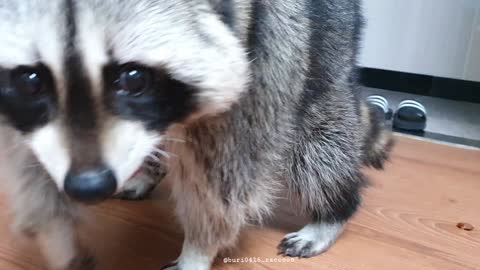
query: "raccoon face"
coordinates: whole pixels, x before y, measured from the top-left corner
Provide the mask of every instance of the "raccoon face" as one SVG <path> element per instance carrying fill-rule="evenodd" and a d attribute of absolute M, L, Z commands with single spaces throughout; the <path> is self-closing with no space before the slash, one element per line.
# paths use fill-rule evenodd
<path fill-rule="evenodd" d="M 168 126 L 228 110 L 246 89 L 249 76 L 248 59 L 239 39 L 214 9 L 211 2 L 180 0 L 137 0 L 133 1 L 105 0 L 52 0 L 48 1 L 28 0 L 0 0 L 0 115 L 0 121 L 14 128 L 25 138 L 25 142 L 59 188 L 75 199 L 83 201 L 97 201 L 107 198 L 119 190 L 140 168 L 148 156 L 158 150 Z"/>

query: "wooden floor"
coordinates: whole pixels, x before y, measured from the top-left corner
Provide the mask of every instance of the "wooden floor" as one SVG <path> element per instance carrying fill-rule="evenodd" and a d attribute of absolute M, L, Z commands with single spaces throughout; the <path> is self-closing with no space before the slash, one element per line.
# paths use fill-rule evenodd
<path fill-rule="evenodd" d="M 238 249 L 218 259 L 214 266 L 215 270 L 308 269 L 351 270 L 379 269 L 383 270 L 434 269 L 480 269 L 480 151 L 463 149 L 400 137 L 392 158 L 385 172 L 366 171 L 372 180 L 372 185 L 365 193 L 364 206 L 348 225 L 346 231 L 335 246 L 327 253 L 312 259 L 304 259 L 280 263 L 251 263 L 223 264 L 223 257 L 237 258 L 250 257 L 265 259 L 283 258 L 276 256 L 276 246 L 284 234 L 299 228 L 303 220 L 291 215 L 291 209 L 280 209 L 277 220 L 262 228 L 250 227 L 242 234 Z M 181 248 L 182 234 L 172 215 L 167 192 L 159 189 L 151 201 L 139 202 L 129 202 L 113 201 L 94 208 L 83 230 L 84 239 L 99 257 L 99 270 L 158 270 L 160 266 L 176 258 Z M 9 234 L 7 210 L 0 206 L 0 270 L 43 270 L 42 261 L 33 245 L 19 242 Z M 472 231 L 466 231 L 456 227 L 459 222 L 469 223 L 476 228 Z"/>

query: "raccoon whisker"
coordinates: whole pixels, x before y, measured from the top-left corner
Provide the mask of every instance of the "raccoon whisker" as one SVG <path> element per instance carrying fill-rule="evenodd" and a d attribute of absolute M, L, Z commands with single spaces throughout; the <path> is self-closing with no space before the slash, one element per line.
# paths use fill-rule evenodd
<path fill-rule="evenodd" d="M 150 170 L 156 170 L 158 167 L 158 165 L 164 165 L 164 166 L 168 165 L 164 160 L 153 154 L 149 154 L 148 157 L 150 162 L 145 162 L 143 166 L 145 169 Z"/>
<path fill-rule="evenodd" d="M 254 63 L 254 62 L 259 58 L 255 57 L 251 59 L 247 62 L 250 64 Z"/>
<path fill-rule="evenodd" d="M 160 167 L 166 166 L 166 163 L 162 161 L 158 161 L 158 162 L 151 161 L 150 164 L 146 165 L 143 166 L 143 170 L 144 169 L 147 171 L 155 171 Z"/>
<path fill-rule="evenodd" d="M 31 164 L 33 165 L 28 165 L 23 168 L 35 168 L 42 167 L 41 164 Z"/>
<path fill-rule="evenodd" d="M 161 160 L 159 157 L 152 153 L 153 154 L 149 154 L 148 157 L 150 159 L 153 161 L 158 163 L 162 161 Z"/>
<path fill-rule="evenodd" d="M 169 157 L 169 153 L 161 150 L 157 148 L 157 149 L 152 150 L 151 156 L 152 155 L 154 155 L 158 157 L 159 156 L 167 157 L 167 158 Z"/>
<path fill-rule="evenodd" d="M 23 167 L 23 168 L 28 169 L 36 168 L 40 168 L 43 166 L 39 163 L 33 163 L 35 164 L 31 164 L 24 166 Z"/>
<path fill-rule="evenodd" d="M 164 157 L 169 158 L 173 156 L 174 158 L 175 156 L 175 155 L 166 151 L 162 150 L 158 148 L 157 148 L 152 151 L 152 152 L 156 154 L 158 154 Z"/>
<path fill-rule="evenodd" d="M 164 139 L 162 140 L 170 141 L 174 142 L 185 143 L 186 141 L 182 139 L 170 137 L 165 137 L 161 139 Z"/>

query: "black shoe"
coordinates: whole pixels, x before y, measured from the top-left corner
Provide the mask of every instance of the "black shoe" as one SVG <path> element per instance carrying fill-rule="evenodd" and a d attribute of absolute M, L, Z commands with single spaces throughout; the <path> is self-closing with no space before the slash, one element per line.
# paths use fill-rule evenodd
<path fill-rule="evenodd" d="M 393 127 L 396 129 L 411 131 L 424 131 L 426 127 L 427 117 L 427 112 L 424 106 L 420 103 L 416 101 L 412 100 L 403 100 L 399 105 L 395 113 L 393 123 Z"/>
<path fill-rule="evenodd" d="M 368 105 L 372 108 L 377 116 L 380 120 L 390 120 L 392 117 L 393 111 L 389 108 L 389 104 L 386 98 L 382 96 L 378 95 L 372 95 L 367 97 L 366 101 Z"/>

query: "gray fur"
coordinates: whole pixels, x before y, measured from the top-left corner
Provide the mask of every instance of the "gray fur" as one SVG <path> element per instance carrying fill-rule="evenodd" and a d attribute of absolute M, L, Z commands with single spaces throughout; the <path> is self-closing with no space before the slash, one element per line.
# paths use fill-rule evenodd
<path fill-rule="evenodd" d="M 11 203 L 11 212 L 13 219 L 12 229 L 14 233 L 25 236 L 35 238 L 52 270 L 80 270 L 85 268 L 72 268 L 68 267 L 76 258 L 85 255 L 78 248 L 79 244 L 76 240 L 74 228 L 79 216 L 77 205 L 71 203 L 65 195 L 60 193 L 46 172 L 35 158 L 31 150 L 25 147 L 18 132 L 8 127 L 2 126 L 0 130 L 0 144 L 2 149 L 0 167 L 2 174 L 2 187 L 6 188 L 6 194 Z"/>
<path fill-rule="evenodd" d="M 249 38 L 253 72 L 254 76 L 251 90 L 228 112 L 214 119 L 204 119 L 184 128 L 187 144 L 168 148 L 172 152 L 177 152 L 179 146 L 188 155 L 195 155 L 194 159 L 173 167 L 181 171 L 173 176 L 174 193 L 180 218 L 186 230 L 186 243 L 197 245 L 200 250 L 206 246 L 227 247 L 235 238 L 238 224 L 260 219 L 269 209 L 278 187 L 279 179 L 285 179 L 292 196 L 299 199 L 299 210 L 308 212 L 316 222 L 333 223 L 343 223 L 352 216 L 360 202 L 360 190 L 367 183 L 360 169 L 363 164 L 382 164 L 388 153 L 391 143 L 390 135 L 370 118 L 365 122 L 361 113 L 364 108 L 355 97 L 355 60 L 361 23 L 358 1 L 312 1 L 322 7 L 313 9 L 317 14 L 305 17 L 312 9 L 308 1 L 263 1 L 256 4 L 253 11 L 255 21 Z M 298 253 L 285 253 L 290 256 L 316 255 L 303 249 Z M 204 172 L 206 176 L 198 176 L 199 171 Z M 207 206 L 210 210 L 206 213 L 202 210 Z M 192 163 L 201 169 L 192 169 Z"/>
<path fill-rule="evenodd" d="M 122 136 L 129 137 L 129 143 L 136 144 L 134 134 L 108 134 L 119 120 L 102 106 L 102 67 L 112 59 L 121 63 L 131 61 L 163 67 L 172 77 L 195 87 L 195 111 L 182 121 L 170 122 L 167 129 L 154 131 L 146 129 L 139 136 L 161 144 L 160 150 L 153 144 L 150 151 L 167 155 L 161 160 L 169 167 L 166 179 L 172 187 L 172 196 L 176 203 L 176 212 L 185 232 L 184 249 L 176 264 L 165 269 L 189 270 L 208 269 L 218 251 L 233 246 L 242 227 L 250 223 L 259 223 L 270 214 L 280 190 L 286 187 L 299 212 L 305 212 L 312 217 L 312 223 L 297 233 L 286 236 L 279 248 L 280 253 L 291 256 L 312 256 L 326 250 L 340 233 L 343 225 L 355 212 L 361 201 L 361 190 L 367 182 L 360 170 L 364 165 L 381 168 L 392 146 L 391 136 L 356 97 L 356 58 L 362 23 L 360 0 L 300 0 L 296 1 L 202 0 L 193 2 L 185 0 L 140 1 L 74 1 L 78 33 L 75 43 L 92 84 L 91 94 L 99 116 L 98 140 L 106 152 L 116 153 L 109 144 L 121 142 Z M 64 226 L 66 242 L 53 240 L 53 251 L 63 245 L 69 246 L 70 253 L 61 264 L 49 259 L 52 269 L 67 270 L 69 265 L 81 265 L 90 261 L 81 259 L 87 253 L 79 249 L 74 233 L 67 237 L 77 218 L 77 205 L 60 192 L 63 179 L 56 177 L 25 142 L 34 134 L 20 134 L 2 115 L 2 145 L 17 145 L 13 156 L 4 155 L 3 171 L 8 171 L 8 183 L 18 228 L 40 234 L 39 242 L 48 258 L 51 253 L 45 244 L 52 226 Z M 63 0 L 51 1 L 51 9 L 41 11 L 47 22 L 57 21 L 58 29 L 48 32 L 54 38 L 48 49 L 26 33 L 19 41 L 7 27 L 1 27 L 0 47 L 6 47 L 16 55 L 14 60 L 0 52 L 0 67 L 7 68 L 42 60 L 50 67 L 58 85 L 56 90 L 60 106 L 64 106 L 63 65 L 51 48 L 63 48 L 66 36 L 61 8 Z M 0 0 L 0 16 L 17 29 L 32 29 L 32 25 L 21 19 L 41 6 L 41 1 L 14 1 Z M 123 179 L 123 197 L 134 199 L 144 196 L 159 180 L 157 173 L 163 174 L 163 164 L 161 170 L 153 170 L 147 164 L 134 180 Z M 61 112 L 51 122 L 62 129 L 66 127 Z M 29 43 L 23 51 L 8 46 Z M 141 158 L 146 160 L 155 155 L 147 151 Z M 137 125 L 117 130 L 138 130 Z M 19 13 L 18 19 L 9 15 L 13 10 Z M 131 174 L 137 168 L 129 163 L 132 168 L 126 174 Z M 124 125 L 133 121 L 122 119 Z"/>

